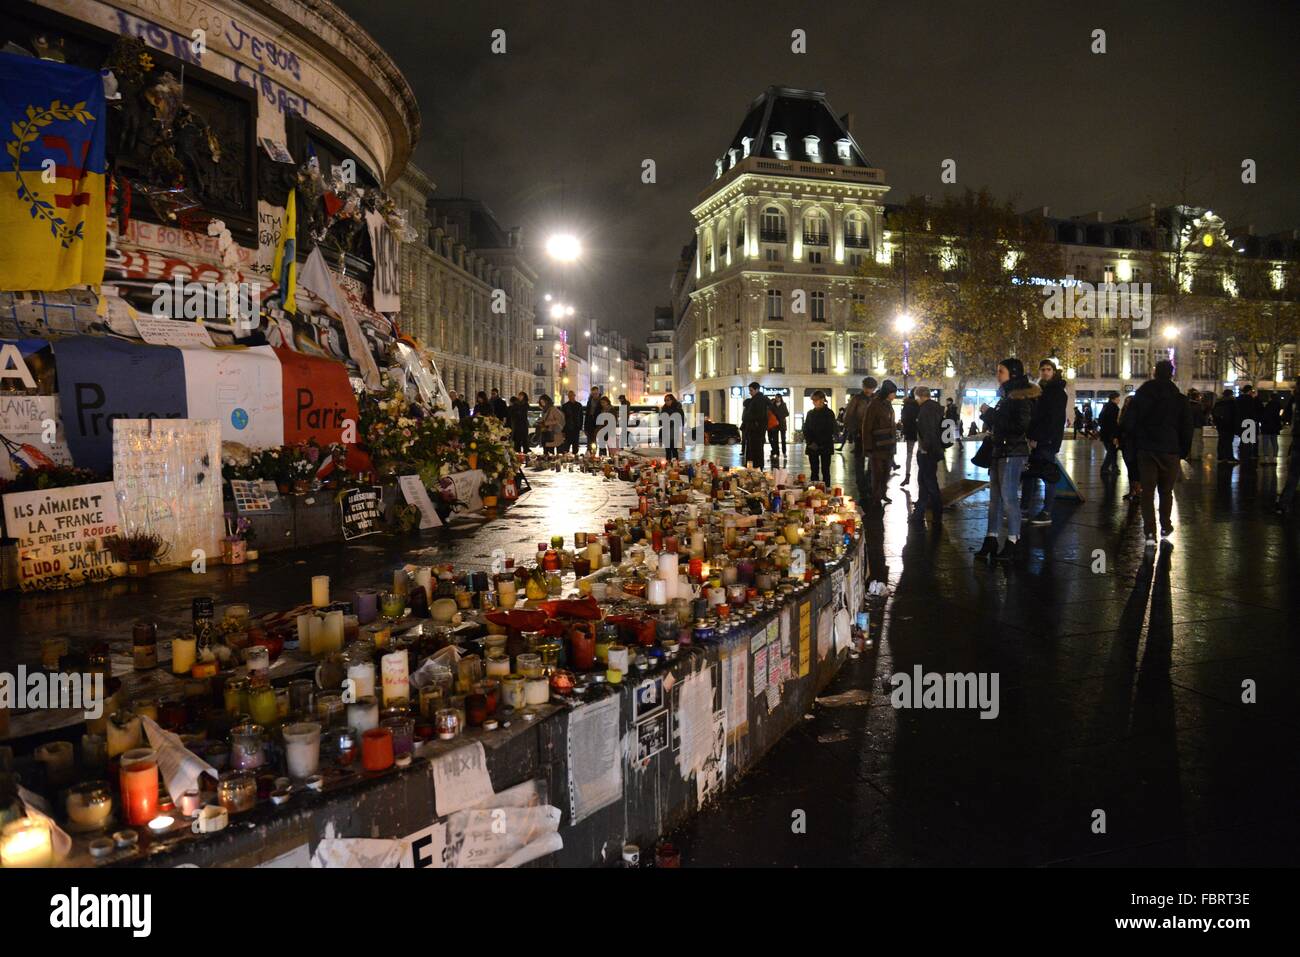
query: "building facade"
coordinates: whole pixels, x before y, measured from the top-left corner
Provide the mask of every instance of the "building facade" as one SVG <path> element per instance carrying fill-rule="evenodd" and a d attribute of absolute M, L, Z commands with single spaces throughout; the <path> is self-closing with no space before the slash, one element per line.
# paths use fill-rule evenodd
<path fill-rule="evenodd" d="M 614 330 L 601 328 L 594 314 L 583 311 L 553 315 L 549 303 L 544 300 L 535 314 L 532 338 L 532 392 L 534 396 L 549 395 L 558 402 L 563 400 L 571 389 L 584 400 L 594 384 L 613 399 L 625 394 L 634 403 L 632 392 L 637 386 L 635 366 L 626 337 Z"/>
<path fill-rule="evenodd" d="M 673 277 L 676 385 L 687 408 L 716 421 L 738 422 L 748 382 L 758 380 L 769 394 L 784 395 L 798 430 L 815 390 L 823 390 L 835 410 L 844 406 L 867 375 L 904 382 L 895 341 L 884 344 L 861 322 L 867 284 L 902 280 L 884 173 L 868 163 L 852 134 L 850 117 L 838 117 L 820 92 L 772 87 L 753 103 L 692 211 L 696 233 Z M 1234 232 L 1210 210 L 1188 206 L 1148 207 L 1108 222 L 1100 214 L 1054 219 L 1046 209 L 1023 215 L 1040 220 L 1061 253 L 1066 275 L 1032 280 L 1068 289 L 1133 283 L 1153 286 L 1154 321 L 1145 325 L 1114 314 L 1090 318 L 1081 339 L 1063 346 L 1061 357 L 1075 402 L 1102 402 L 1110 391 L 1129 392 L 1147 378 L 1155 361 L 1173 355 L 1181 387 L 1216 391 L 1249 380 L 1263 388 L 1290 389 L 1297 373 L 1295 308 L 1300 250 L 1296 232 L 1256 237 L 1250 229 Z M 1267 347 L 1242 345 L 1243 326 L 1223 319 L 1249 296 L 1258 296 L 1266 308 L 1292 309 Z M 968 378 L 959 397 L 968 417 L 995 393 L 991 370 L 987 382 Z M 932 379 L 911 376 L 946 398 L 958 389 L 956 373 Z"/>
<path fill-rule="evenodd" d="M 672 306 L 655 308 L 653 331 L 647 337 L 647 365 L 645 373 L 646 403 L 662 403 L 664 395 L 675 392 L 674 323 Z"/>
<path fill-rule="evenodd" d="M 472 405 L 476 392 L 498 389 L 504 396 L 531 389 L 527 336 L 533 325 L 536 273 L 523 254 L 520 229 L 503 230 L 488 208 L 476 200 L 432 198 L 435 186 L 414 164 L 409 164 L 392 189 L 418 239 L 403 246 L 401 259 L 402 327 L 430 348 L 447 389 L 465 395 Z"/>

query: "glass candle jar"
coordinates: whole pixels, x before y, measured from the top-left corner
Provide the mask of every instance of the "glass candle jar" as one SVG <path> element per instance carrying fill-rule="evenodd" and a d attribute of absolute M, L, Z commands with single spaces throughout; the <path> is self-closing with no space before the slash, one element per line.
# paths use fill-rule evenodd
<path fill-rule="evenodd" d="M 541 656 L 534 653 L 524 653 L 518 655 L 516 659 L 516 672 L 526 678 L 540 678 L 543 674 L 543 668 Z"/>
<path fill-rule="evenodd" d="M 359 734 L 379 726 L 379 714 L 378 699 L 372 695 L 359 698 L 354 702 L 347 705 L 347 725 Z"/>
<path fill-rule="evenodd" d="M 100 829 L 107 825 L 111 819 L 113 801 L 110 787 L 106 781 L 99 780 L 79 784 L 70 789 L 66 803 L 66 810 L 69 821 L 80 831 Z"/>
<path fill-rule="evenodd" d="M 509 657 L 502 651 L 497 652 L 490 652 L 485 660 L 485 672 L 488 677 L 502 677 L 510 673 L 510 664 Z"/>
<path fill-rule="evenodd" d="M 232 814 L 250 810 L 255 806 L 257 798 L 257 785 L 255 775 L 249 770 L 231 770 L 222 774 L 218 781 L 217 796 L 219 804 Z"/>
<path fill-rule="evenodd" d="M 321 727 L 319 723 L 311 722 L 302 722 L 284 726 L 283 733 L 286 750 L 286 762 L 289 775 L 294 779 L 301 782 L 317 773 L 319 768 Z"/>
<path fill-rule="evenodd" d="M 500 680 L 496 678 L 485 678 L 474 685 L 473 692 L 484 695 L 487 703 L 487 709 L 489 716 L 498 710 L 500 695 Z"/>
<path fill-rule="evenodd" d="M 526 703 L 525 690 L 526 678 L 520 674 L 514 674 L 501 677 L 501 704 L 517 710 L 524 708 Z"/>
<path fill-rule="evenodd" d="M 21 817 L 6 824 L 0 834 L 0 868 L 43 868 L 52 866 L 54 861 L 52 834 L 48 825 L 40 819 Z"/>
<path fill-rule="evenodd" d="M 472 693 L 466 696 L 465 703 L 467 722 L 470 727 L 480 727 L 486 719 L 488 712 L 486 696 L 478 693 Z"/>
<path fill-rule="evenodd" d="M 527 678 L 525 688 L 525 706 L 533 707 L 548 704 L 550 699 L 550 689 L 548 677 L 539 675 Z"/>
<path fill-rule="evenodd" d="M 392 766 L 394 762 L 393 734 L 388 728 L 377 727 L 367 730 L 362 736 L 362 765 L 365 770 L 371 772 L 383 771 Z"/>
<path fill-rule="evenodd" d="M 131 825 L 144 825 L 157 816 L 159 780 L 156 752 L 148 748 L 136 748 L 123 754 L 120 763 L 120 785 L 125 822 Z"/>
<path fill-rule="evenodd" d="M 386 730 L 391 734 L 393 757 L 396 762 L 401 762 L 404 758 L 408 759 L 413 755 L 415 722 L 413 718 L 407 717 L 392 717 L 384 719 L 380 726 L 381 730 Z"/>
<path fill-rule="evenodd" d="M 265 745 L 266 741 L 265 730 L 263 726 L 249 722 L 240 724 L 233 727 L 230 734 L 230 745 L 229 766 L 235 770 L 250 770 L 262 767 L 265 762 Z"/>
<path fill-rule="evenodd" d="M 445 698 L 442 689 L 436 686 L 421 688 L 419 694 L 419 713 L 422 718 L 432 720 L 436 714 L 444 705 Z"/>
<path fill-rule="evenodd" d="M 439 739 L 448 740 L 455 738 L 461 729 L 459 713 L 455 710 L 448 708 L 437 711 L 435 718 L 435 730 Z"/>
<path fill-rule="evenodd" d="M 270 684 L 260 684 L 249 688 L 249 715 L 256 723 L 268 726 L 274 724 L 278 718 L 278 707 L 275 690 Z"/>
<path fill-rule="evenodd" d="M 243 655 L 245 664 L 250 675 L 266 674 L 269 668 L 270 662 L 269 649 L 263 645 L 250 645 L 244 649 Z"/>
<path fill-rule="evenodd" d="M 314 697 L 315 685 L 313 679 L 295 679 L 290 682 L 288 687 L 289 693 L 289 701 L 291 713 L 302 716 L 307 716 L 314 713 Z"/>
<path fill-rule="evenodd" d="M 344 723 L 345 715 L 345 706 L 341 691 L 333 689 L 318 691 L 315 699 L 316 717 L 323 727 L 332 727 Z"/>
<path fill-rule="evenodd" d="M 384 591 L 379 594 L 379 611 L 384 618 L 394 620 L 403 617 L 406 605 L 406 596 L 393 591 Z"/>

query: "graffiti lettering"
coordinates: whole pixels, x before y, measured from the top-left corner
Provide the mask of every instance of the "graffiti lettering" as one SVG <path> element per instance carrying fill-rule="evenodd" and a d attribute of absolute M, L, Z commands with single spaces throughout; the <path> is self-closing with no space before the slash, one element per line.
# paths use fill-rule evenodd
<path fill-rule="evenodd" d="M 134 16 L 118 9 L 117 13 L 119 30 L 122 35 L 137 37 L 153 48 L 190 64 L 202 65 L 202 54 L 194 51 L 190 38 L 168 30 L 154 23 Z"/>

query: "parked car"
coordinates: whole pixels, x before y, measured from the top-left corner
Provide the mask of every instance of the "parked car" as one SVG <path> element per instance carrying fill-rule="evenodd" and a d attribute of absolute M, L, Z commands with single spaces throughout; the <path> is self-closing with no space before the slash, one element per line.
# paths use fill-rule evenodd
<path fill-rule="evenodd" d="M 733 445 L 740 444 L 742 440 L 738 425 L 724 422 L 720 423 L 705 419 L 704 438 L 705 444 L 720 444 Z"/>

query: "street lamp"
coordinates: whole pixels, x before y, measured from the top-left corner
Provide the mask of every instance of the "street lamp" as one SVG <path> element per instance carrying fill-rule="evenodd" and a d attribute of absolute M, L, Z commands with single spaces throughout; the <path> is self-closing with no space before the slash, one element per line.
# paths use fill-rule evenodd
<path fill-rule="evenodd" d="M 903 338 L 903 388 L 906 395 L 908 378 L 910 371 L 910 335 L 915 326 L 915 320 L 908 312 L 903 311 L 895 319 L 895 329 Z"/>
<path fill-rule="evenodd" d="M 1179 328 L 1174 325 L 1169 325 L 1164 328 L 1163 333 L 1165 339 L 1168 344 L 1168 358 L 1171 363 L 1175 363 L 1175 345 L 1180 332 Z"/>
<path fill-rule="evenodd" d="M 563 233 L 550 235 L 546 243 L 546 251 L 551 258 L 564 263 L 572 262 L 578 259 L 582 253 L 582 247 L 580 241 L 573 234 Z"/>

